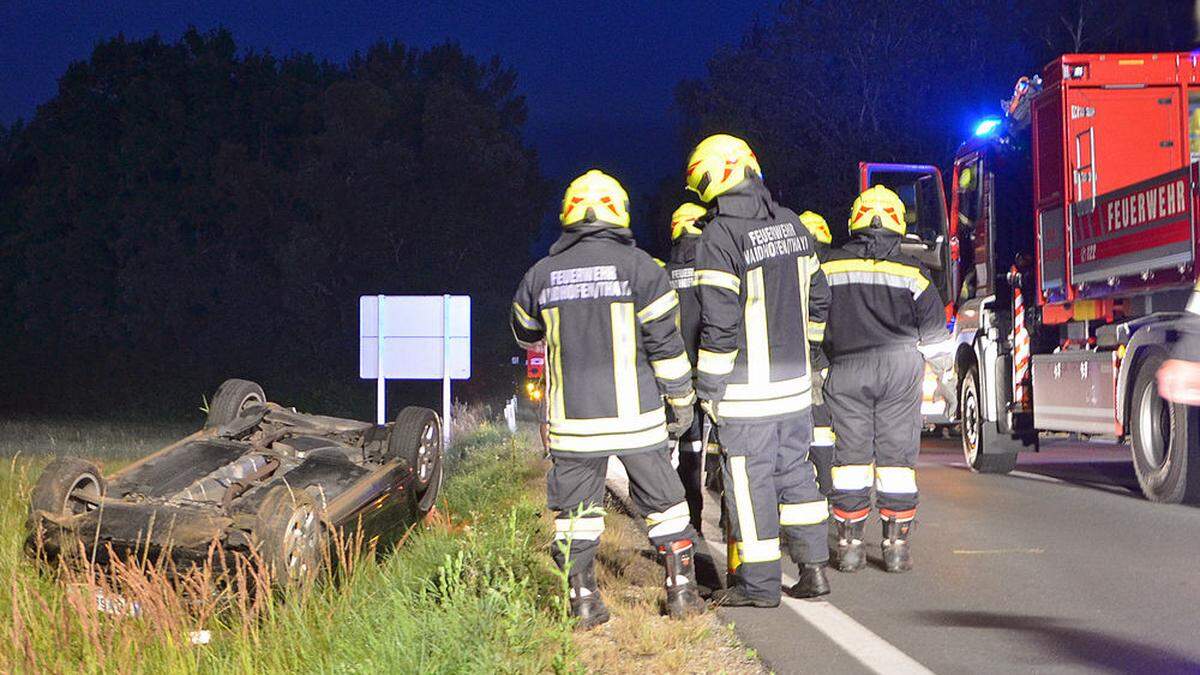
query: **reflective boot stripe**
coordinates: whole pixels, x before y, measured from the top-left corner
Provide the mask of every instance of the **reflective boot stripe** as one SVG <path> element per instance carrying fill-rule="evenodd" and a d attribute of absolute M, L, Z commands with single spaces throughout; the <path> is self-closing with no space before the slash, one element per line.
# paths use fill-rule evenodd
<path fill-rule="evenodd" d="M 916 510 L 915 508 L 902 511 L 897 511 L 889 509 L 881 509 L 880 512 L 881 519 L 886 520 L 893 520 L 897 522 L 907 522 L 913 520 L 915 516 Z"/>
<path fill-rule="evenodd" d="M 555 540 L 566 540 L 595 541 L 599 539 L 605 528 L 604 516 L 589 516 L 577 518 L 559 518 L 555 520 Z"/>
<path fill-rule="evenodd" d="M 839 508 L 835 507 L 833 513 L 835 520 L 852 523 L 861 521 L 867 518 L 870 512 L 869 508 L 862 509 L 857 511 L 846 511 Z"/>
<path fill-rule="evenodd" d="M 855 491 L 867 489 L 872 485 L 873 473 L 873 466 L 869 464 L 863 465 L 832 466 L 832 480 L 834 489 L 841 491 Z"/>
<path fill-rule="evenodd" d="M 690 523 L 690 512 L 686 502 L 680 502 L 663 512 L 651 513 L 645 519 L 648 529 L 648 535 L 652 538 L 679 533 L 686 529 Z"/>
<path fill-rule="evenodd" d="M 917 492 L 914 469 L 906 467 L 875 467 L 875 488 L 880 492 L 892 494 L 913 494 Z"/>
<path fill-rule="evenodd" d="M 780 504 L 780 524 L 784 526 L 797 526 L 818 524 L 827 521 L 829 510 L 827 500 L 823 499 L 816 501 L 794 504 Z"/>

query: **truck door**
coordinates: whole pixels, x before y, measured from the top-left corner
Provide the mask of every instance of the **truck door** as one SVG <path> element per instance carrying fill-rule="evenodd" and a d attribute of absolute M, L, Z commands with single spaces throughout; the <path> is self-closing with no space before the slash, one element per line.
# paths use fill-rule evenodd
<path fill-rule="evenodd" d="M 920 260 L 928 269 L 939 289 L 944 304 L 955 303 L 954 291 L 958 277 L 954 262 L 957 258 L 957 251 L 952 250 L 951 242 L 953 238 L 947 217 L 946 201 L 940 169 L 929 165 L 860 162 L 860 191 L 875 185 L 882 185 L 897 193 L 905 204 L 907 232 L 901 251 Z"/>

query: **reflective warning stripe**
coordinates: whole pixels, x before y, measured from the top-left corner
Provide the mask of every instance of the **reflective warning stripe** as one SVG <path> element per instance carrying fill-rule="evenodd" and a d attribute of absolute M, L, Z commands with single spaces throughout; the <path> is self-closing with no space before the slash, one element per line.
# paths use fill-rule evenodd
<path fill-rule="evenodd" d="M 929 282 L 918 268 L 891 261 L 856 259 L 840 259 L 826 262 L 822 266 L 830 286 L 855 284 L 880 285 L 908 290 L 915 298 L 928 287 Z"/>
<path fill-rule="evenodd" d="M 707 286 L 725 289 L 730 291 L 736 294 L 740 293 L 741 281 L 738 276 L 727 272 L 716 270 L 706 270 L 702 269 L 695 271 L 695 284 L 702 286 Z"/>
<path fill-rule="evenodd" d="M 834 489 L 842 491 L 856 491 L 870 488 L 873 478 L 873 465 L 848 465 L 832 467 L 832 480 Z"/>
<path fill-rule="evenodd" d="M 560 322 L 559 307 L 542 309 L 542 315 L 546 330 L 546 357 L 549 367 L 546 372 L 547 386 L 548 416 L 552 423 L 557 418 L 565 418 L 564 390 L 562 374 L 562 356 L 560 334 Z"/>
<path fill-rule="evenodd" d="M 743 541 L 737 542 L 736 547 L 741 563 L 749 563 L 772 562 L 781 559 L 779 537 L 751 542 Z"/>
<path fill-rule="evenodd" d="M 745 401 L 725 399 L 719 403 L 719 414 L 722 419 L 744 419 L 769 417 L 802 411 L 811 407 L 812 401 L 810 392 L 805 392 L 801 394 L 770 400 L 751 400 Z"/>
<path fill-rule="evenodd" d="M 721 353 L 700 349 L 698 353 L 698 358 L 697 369 L 702 372 L 717 375 L 726 375 L 732 372 L 738 354 L 737 350 L 725 353 Z"/>
<path fill-rule="evenodd" d="M 916 509 L 911 509 L 903 511 L 898 511 L 887 509 L 880 509 L 880 515 L 883 520 L 893 520 L 899 522 L 905 522 L 913 520 L 915 517 Z"/>
<path fill-rule="evenodd" d="M 776 382 L 748 383 L 749 384 L 732 383 L 727 386 L 725 400 L 752 401 L 765 401 L 808 393 L 811 389 L 811 379 L 807 376 L 800 377 Z"/>
<path fill-rule="evenodd" d="M 847 511 L 834 507 L 833 512 L 835 520 L 854 523 L 866 519 L 870 513 L 870 507 L 856 511 Z"/>
<path fill-rule="evenodd" d="M 809 321 L 807 327 L 807 339 L 811 342 L 822 342 L 824 339 L 826 328 L 826 322 L 819 322 Z"/>
<path fill-rule="evenodd" d="M 690 512 L 686 502 L 681 502 L 662 512 L 649 514 L 645 519 L 648 530 L 648 536 L 652 538 L 678 533 L 686 529 L 690 523 Z"/>
<path fill-rule="evenodd" d="M 827 500 L 822 500 L 796 504 L 780 504 L 780 524 L 786 526 L 794 526 L 818 524 L 827 520 L 829 512 Z"/>
<path fill-rule="evenodd" d="M 696 396 L 694 391 L 690 391 L 686 396 L 680 397 L 672 397 L 668 396 L 667 400 L 670 405 L 676 407 L 686 406 L 694 404 L 696 400 Z"/>
<path fill-rule="evenodd" d="M 668 436 L 665 424 L 660 424 L 654 428 L 642 431 L 585 436 L 560 435 L 551 430 L 549 437 L 549 443 L 551 450 L 566 452 L 608 452 L 631 449 L 638 449 L 666 443 Z"/>
<path fill-rule="evenodd" d="M 582 436 L 593 435 L 606 435 L 614 433 L 641 432 L 665 423 L 665 415 L 663 407 L 653 410 L 635 417 L 621 418 L 614 417 L 604 418 L 562 419 L 550 419 L 550 432 L 554 434 Z"/>
<path fill-rule="evenodd" d="M 746 277 L 747 291 L 744 312 L 744 327 L 746 342 L 747 379 L 750 384 L 770 382 L 770 354 L 765 296 L 764 269 L 760 267 L 750 271 Z"/>
<path fill-rule="evenodd" d="M 604 516 L 589 516 L 577 518 L 560 518 L 555 520 L 555 540 L 564 540 L 569 539 L 578 540 L 595 541 L 599 539 L 605 528 Z"/>
<path fill-rule="evenodd" d="M 688 376 L 691 370 L 691 365 L 685 352 L 678 355 L 667 359 L 651 361 L 651 365 L 655 374 L 659 379 L 668 380 L 675 380 Z"/>
<path fill-rule="evenodd" d="M 634 417 L 640 414 L 640 397 L 638 389 L 636 359 L 637 355 L 636 328 L 634 317 L 634 307 L 632 303 L 620 302 L 610 304 L 610 310 L 612 330 L 613 368 L 618 418 Z"/>
<path fill-rule="evenodd" d="M 636 313 L 638 320 L 644 323 L 648 323 L 664 316 L 673 309 L 678 306 L 679 302 L 678 295 L 674 290 L 670 290 Z"/>
<path fill-rule="evenodd" d="M 824 446 L 833 446 L 836 442 L 836 435 L 830 426 L 819 426 L 814 428 L 814 434 L 813 445 Z"/>
<path fill-rule="evenodd" d="M 779 538 L 759 540 L 757 530 L 746 467 L 746 457 L 742 456 L 729 457 L 729 463 L 739 532 L 738 551 L 743 562 L 768 562 L 780 559 Z"/>
<path fill-rule="evenodd" d="M 541 323 L 529 315 L 520 304 L 514 302 L 512 305 L 514 316 L 521 325 L 528 330 L 539 331 L 543 328 Z"/>
<path fill-rule="evenodd" d="M 878 491 L 894 494 L 912 494 L 918 492 L 915 480 L 915 470 L 907 467 L 875 467 L 875 484 Z"/>

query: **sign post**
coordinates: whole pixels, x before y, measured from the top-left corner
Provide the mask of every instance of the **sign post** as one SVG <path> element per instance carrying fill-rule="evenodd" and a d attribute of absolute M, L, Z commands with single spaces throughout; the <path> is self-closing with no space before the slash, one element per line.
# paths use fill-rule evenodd
<path fill-rule="evenodd" d="M 443 441 L 448 445 L 450 438 L 451 408 L 451 380 L 470 378 L 470 297 L 446 295 L 436 296 L 396 296 L 376 295 L 360 297 L 360 378 L 376 380 L 377 394 L 376 420 L 381 425 L 387 422 L 386 379 L 421 379 L 442 381 L 442 407 Z"/>

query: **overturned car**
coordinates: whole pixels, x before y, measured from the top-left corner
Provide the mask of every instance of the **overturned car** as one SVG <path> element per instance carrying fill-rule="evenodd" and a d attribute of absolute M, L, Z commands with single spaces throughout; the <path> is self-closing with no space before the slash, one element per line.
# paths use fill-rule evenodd
<path fill-rule="evenodd" d="M 70 559 L 84 557 L 102 565 L 114 556 L 170 561 L 178 569 L 235 553 L 255 556 L 272 570 L 275 584 L 306 585 L 331 558 L 328 551 L 334 533 L 351 534 L 373 544 L 387 545 L 433 508 L 442 482 L 442 424 L 432 409 L 405 407 L 393 423 L 384 425 L 303 413 L 268 401 L 261 387 L 251 381 L 232 379 L 223 383 L 210 403 L 205 428 L 106 477 L 93 462 L 73 457 L 58 458 L 46 467 L 32 491 L 27 549 L 32 556 Z"/>

